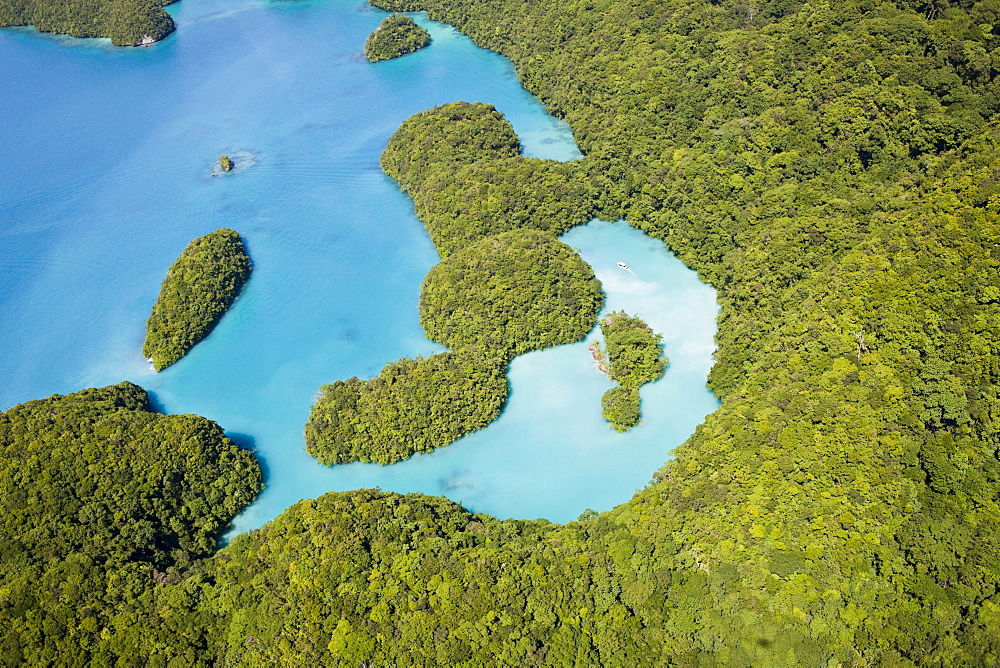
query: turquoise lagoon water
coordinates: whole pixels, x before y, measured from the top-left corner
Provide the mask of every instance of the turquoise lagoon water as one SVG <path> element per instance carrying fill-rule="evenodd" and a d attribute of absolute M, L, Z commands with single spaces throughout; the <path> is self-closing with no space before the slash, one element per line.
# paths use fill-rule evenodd
<path fill-rule="evenodd" d="M 417 18 L 432 31 L 433 44 L 417 54 L 372 66 L 363 59 L 361 46 L 385 14 L 353 0 L 282 2 L 186 0 L 170 8 L 179 30 L 165 42 L 146 49 L 116 49 L 105 41 L 51 37 L 26 28 L 0 31 L 0 410 L 23 401 L 129 379 L 149 389 L 164 412 L 200 414 L 218 421 L 239 444 L 255 450 L 266 471 L 267 489 L 234 523 L 233 533 L 260 526 L 299 499 L 360 487 L 446 495 L 475 511 L 567 522 L 588 508 L 603 510 L 629 499 L 717 404 L 703 384 L 711 363 L 716 309 L 714 293 L 656 242 L 623 224 L 595 221 L 564 236 L 594 267 L 609 296 L 608 307 L 640 314 L 663 334 L 672 365 L 664 379 L 642 390 L 645 422 L 627 434 L 616 434 L 600 418 L 600 396 L 611 384 L 594 367 L 584 342 L 523 356 L 511 363 L 511 402 L 495 424 L 448 447 L 389 467 L 360 464 L 321 468 L 303 450 L 302 429 L 318 387 L 337 379 L 375 376 L 387 361 L 442 350 L 423 336 L 417 310 L 420 281 L 438 258 L 407 197 L 378 169 L 378 155 L 399 123 L 417 111 L 455 100 L 491 102 L 512 121 L 529 156 L 566 160 L 580 156 L 568 129 L 519 86 L 511 64 L 443 25 Z M 254 262 L 254 274 L 242 296 L 210 336 L 174 367 L 156 375 L 141 356 L 144 323 L 166 269 L 190 240 L 225 225 L 243 233 Z M 236 158 L 237 172 L 212 177 L 214 161 L 223 153 Z"/>

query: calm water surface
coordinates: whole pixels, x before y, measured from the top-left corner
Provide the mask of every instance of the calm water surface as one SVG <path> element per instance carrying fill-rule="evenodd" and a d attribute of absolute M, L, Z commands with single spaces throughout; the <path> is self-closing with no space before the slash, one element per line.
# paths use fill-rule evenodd
<path fill-rule="evenodd" d="M 417 18 L 432 32 L 433 44 L 417 54 L 373 66 L 364 60 L 361 46 L 385 14 L 353 0 L 282 2 L 186 0 L 170 8 L 179 30 L 165 42 L 147 49 L 116 49 L 104 40 L 77 40 L 40 35 L 31 29 L 0 30 L 0 313 L 0 410 L 23 401 L 128 379 L 146 387 L 164 412 L 200 414 L 220 422 L 242 446 L 255 449 L 267 473 L 267 490 L 234 524 L 234 533 L 259 526 L 299 499 L 363 486 L 446 495 L 472 509 L 497 515 L 570 520 L 589 507 L 600 511 L 627 500 L 717 404 L 703 384 L 711 362 L 716 309 L 713 292 L 654 241 L 620 223 L 593 222 L 564 236 L 594 267 L 609 296 L 609 308 L 640 314 L 663 335 L 672 364 L 664 379 L 642 390 L 645 421 L 628 434 L 615 434 L 600 417 L 600 396 L 611 384 L 594 367 L 585 342 L 524 356 L 511 363 L 511 401 L 496 424 L 447 448 L 388 467 L 360 464 L 322 468 L 303 451 L 302 429 L 318 387 L 337 379 L 374 376 L 388 360 L 440 351 L 418 327 L 419 282 L 438 258 L 407 197 L 378 168 L 378 156 L 398 124 L 417 111 L 455 100 L 491 102 L 512 121 L 529 156 L 565 160 L 580 157 L 569 131 L 518 85 L 511 63 L 474 45 L 451 28 Z M 208 338 L 172 368 L 156 375 L 141 356 L 144 325 L 166 269 L 190 240 L 225 225 L 243 234 L 254 262 L 254 275 L 240 299 Z M 221 153 L 236 158 L 236 173 L 212 177 L 213 165 Z"/>

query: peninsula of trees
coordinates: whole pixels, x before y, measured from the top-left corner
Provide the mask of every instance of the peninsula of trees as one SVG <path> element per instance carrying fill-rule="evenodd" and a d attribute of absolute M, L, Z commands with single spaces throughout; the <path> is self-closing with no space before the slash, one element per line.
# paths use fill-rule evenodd
<path fill-rule="evenodd" d="M 497 417 L 507 397 L 506 360 L 499 356 L 489 356 L 463 351 L 435 355 L 427 359 L 404 359 L 389 365 L 375 378 L 366 382 L 355 378 L 324 386 L 307 423 L 305 434 L 307 450 L 324 465 L 360 461 L 388 464 L 450 443 L 468 433 L 483 428 Z"/>
<path fill-rule="evenodd" d="M 592 270 L 570 248 L 547 233 L 536 230 L 516 230 L 478 241 L 435 266 L 425 279 L 420 304 L 422 324 L 429 338 L 456 350 L 425 359 L 403 360 L 389 365 L 375 378 L 366 382 L 354 378 L 322 387 L 305 429 L 307 449 L 325 465 L 360 460 L 386 464 L 451 443 L 466 434 L 484 427 L 498 416 L 507 397 L 506 365 L 517 354 L 582 339 L 590 329 L 603 302 L 603 294 Z"/>
<path fill-rule="evenodd" d="M 382 168 L 413 198 L 419 219 L 423 222 L 440 254 L 445 257 L 469 242 L 513 229 L 526 228 L 545 230 L 557 235 L 591 219 L 596 211 L 597 191 L 579 162 L 564 163 L 521 156 L 519 142 L 512 127 L 492 105 L 457 102 L 418 113 L 406 120 L 392 137 L 381 158 Z"/>
<path fill-rule="evenodd" d="M 601 351 L 599 343 L 594 343 L 595 358 L 599 357 L 603 368 L 611 379 L 617 382 L 617 386 L 608 390 L 602 398 L 603 415 L 617 431 L 625 431 L 638 424 L 641 416 L 639 389 L 642 385 L 656 380 L 663 376 L 668 362 L 662 351 L 662 336 L 653 332 L 643 320 L 620 311 L 607 314 L 601 321 L 600 326 L 605 343 L 605 351 Z"/>
<path fill-rule="evenodd" d="M 251 264 L 240 235 L 232 229 L 223 228 L 192 241 L 169 269 L 147 323 L 147 332 L 143 353 L 158 371 L 176 362 L 209 333 L 238 295 L 251 272 Z"/>
<path fill-rule="evenodd" d="M 605 298 L 593 271 L 573 249 L 531 223 L 550 228 L 547 219 L 541 215 L 520 225 L 479 229 L 472 219 L 433 229 L 432 237 L 445 258 L 428 273 L 421 290 L 420 321 L 429 338 L 455 351 L 423 360 L 401 360 L 387 366 L 378 377 L 365 382 L 355 378 L 323 386 L 305 428 L 307 450 L 325 464 L 358 460 L 389 463 L 448 444 L 486 425 L 498 416 L 507 396 L 506 366 L 516 355 L 582 339 L 592 328 Z M 455 162 L 472 167 L 510 159 L 517 161 L 520 146 L 512 127 L 492 106 L 458 102 L 415 114 L 395 133 L 381 159 L 387 171 L 405 188 L 417 190 L 440 175 L 455 172 Z"/>
<path fill-rule="evenodd" d="M 398 13 L 394 13 L 384 19 L 376 30 L 371 33 L 366 42 L 364 49 L 366 58 L 371 62 L 376 62 L 395 58 L 415 51 L 426 46 L 430 43 L 430 36 L 429 32 L 415 23 L 412 18 Z"/>
<path fill-rule="evenodd" d="M 59 33 L 82 38 L 104 37 L 110 38 L 113 44 L 121 46 L 135 46 L 161 40 L 174 30 L 173 19 L 161 8 L 174 0 L 0 0 L 0 27 L 31 25 L 43 32 Z"/>

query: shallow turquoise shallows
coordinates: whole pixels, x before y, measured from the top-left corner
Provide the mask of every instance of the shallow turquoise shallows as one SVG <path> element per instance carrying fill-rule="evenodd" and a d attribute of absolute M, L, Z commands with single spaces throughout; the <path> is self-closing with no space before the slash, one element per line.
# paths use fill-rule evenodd
<path fill-rule="evenodd" d="M 579 157 L 569 130 L 520 87 L 510 62 L 475 45 L 448 27 L 416 18 L 432 32 L 432 46 L 406 57 L 371 66 L 362 56 L 364 40 L 386 14 L 354 1 L 265 2 L 186 0 L 170 7 L 179 29 L 163 43 L 144 49 L 115 49 L 107 41 L 55 38 L 27 29 L 0 30 L 0 380 L 0 410 L 33 399 L 131 379 L 151 391 L 160 410 L 197 414 L 216 420 L 244 447 L 255 449 L 267 475 L 267 490 L 235 521 L 233 533 L 260 526 L 299 499 L 359 487 L 445 495 L 478 512 L 563 521 L 628 500 L 717 404 L 704 385 L 711 362 L 716 309 L 714 293 L 655 241 L 621 223 L 592 222 L 564 236 L 594 267 L 608 294 L 608 307 L 640 315 L 663 334 L 671 364 L 664 379 L 642 389 L 644 422 L 626 435 L 614 433 L 600 417 L 600 396 L 611 384 L 594 366 L 585 342 L 522 356 L 511 363 L 511 400 L 497 423 L 446 448 L 388 467 L 360 464 L 323 468 L 303 451 L 302 427 L 320 385 L 353 376 L 372 377 L 390 360 L 441 351 L 419 328 L 417 306 L 421 279 L 438 258 L 408 199 L 378 167 L 379 155 L 397 125 L 416 111 L 456 100 L 491 102 L 512 121 L 528 155 L 567 161 Z M 225 225 L 243 233 L 255 267 L 247 289 L 212 334 L 177 364 L 156 375 L 141 355 L 144 325 L 167 268 L 191 239 Z M 221 154 L 235 158 L 235 173 L 212 175 Z"/>

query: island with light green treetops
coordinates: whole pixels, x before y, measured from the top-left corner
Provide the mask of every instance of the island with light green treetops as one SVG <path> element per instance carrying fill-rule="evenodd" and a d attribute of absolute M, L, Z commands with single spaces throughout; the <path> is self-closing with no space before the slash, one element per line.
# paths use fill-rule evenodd
<path fill-rule="evenodd" d="M 662 336 L 656 333 L 640 318 L 618 311 L 606 315 L 599 324 L 605 341 L 605 351 L 596 340 L 590 348 L 599 369 L 619 384 L 606 392 L 602 398 L 603 415 L 618 432 L 626 431 L 639 423 L 641 415 L 639 389 L 642 385 L 659 379 L 665 372 L 668 361 L 662 350 Z"/>
<path fill-rule="evenodd" d="M 147 334 L 142 353 L 159 372 L 179 360 L 197 343 L 207 336 L 238 295 L 251 273 L 251 263 L 240 235 L 232 229 L 223 228 L 192 241 L 169 269 L 147 323 Z"/>

